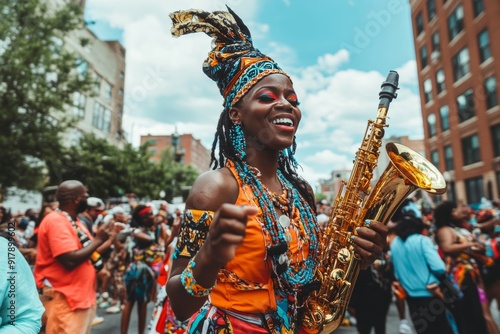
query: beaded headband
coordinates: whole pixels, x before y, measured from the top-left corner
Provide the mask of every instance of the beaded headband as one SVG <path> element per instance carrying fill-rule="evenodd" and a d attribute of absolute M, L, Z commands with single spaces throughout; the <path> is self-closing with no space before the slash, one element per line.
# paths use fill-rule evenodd
<path fill-rule="evenodd" d="M 171 32 L 174 37 L 196 32 L 203 32 L 214 38 L 214 46 L 203 63 L 203 70 L 206 75 L 216 82 L 220 92 L 224 99 L 224 108 L 231 108 L 260 80 L 270 74 L 279 73 L 288 76 L 278 65 L 274 60 L 254 48 L 249 30 L 243 22 L 228 6 L 228 12 L 222 11 L 207 12 L 195 9 L 174 12 L 169 15 L 173 23 Z"/>

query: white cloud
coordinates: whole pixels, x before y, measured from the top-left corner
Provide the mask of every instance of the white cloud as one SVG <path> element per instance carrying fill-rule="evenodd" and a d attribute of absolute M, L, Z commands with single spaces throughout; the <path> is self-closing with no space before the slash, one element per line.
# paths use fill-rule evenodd
<path fill-rule="evenodd" d="M 325 71 L 328 73 L 334 73 L 338 69 L 341 64 L 346 63 L 349 59 L 349 52 L 345 49 L 341 49 L 335 54 L 327 54 L 323 55 L 318 58 L 318 65 L 320 69 Z"/>
<path fill-rule="evenodd" d="M 298 148 L 296 157 L 303 168 L 302 175 L 314 185 L 320 178 L 328 178 L 333 169 L 342 169 L 350 167 L 355 153 L 359 147 L 369 119 L 376 118 L 380 86 L 388 74 L 374 71 L 362 71 L 349 68 L 350 54 L 344 49 L 318 56 L 316 62 L 300 68 L 288 64 L 296 64 L 297 52 L 289 45 L 285 45 L 269 38 L 272 33 L 268 25 L 258 21 L 255 15 L 259 5 L 259 1 L 227 0 L 192 0 L 188 2 L 179 0 L 141 0 L 87 0 L 89 19 L 106 21 L 113 27 L 123 30 L 123 40 L 127 53 L 127 70 L 125 96 L 124 128 L 132 137 L 132 143 L 138 144 L 140 135 L 172 133 L 177 125 L 178 133 L 191 133 L 210 149 L 221 108 L 222 99 L 215 84 L 200 69 L 210 49 L 211 39 L 202 33 L 173 38 L 170 33 L 171 24 L 168 14 L 176 10 L 190 8 L 202 8 L 206 10 L 225 9 L 225 3 L 240 14 L 251 30 L 254 41 L 258 40 L 258 48 L 270 55 L 291 74 L 301 105 L 303 116 L 297 135 Z M 418 139 L 423 137 L 416 67 L 415 61 L 409 61 L 396 69 L 400 75 L 400 89 L 389 110 L 385 137 L 405 135 Z"/>

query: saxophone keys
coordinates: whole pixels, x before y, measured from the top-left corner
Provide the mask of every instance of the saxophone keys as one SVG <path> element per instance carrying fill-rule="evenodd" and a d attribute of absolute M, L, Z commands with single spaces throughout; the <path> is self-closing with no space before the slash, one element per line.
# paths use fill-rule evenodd
<path fill-rule="evenodd" d="M 343 279 L 345 275 L 345 272 L 343 270 L 339 269 L 334 269 L 331 274 L 331 278 L 336 281 Z"/>
<path fill-rule="evenodd" d="M 351 257 L 351 253 L 350 252 L 347 248 L 341 248 L 338 253 L 337 256 L 337 258 L 340 262 L 345 263 L 349 261 L 350 261 Z"/>

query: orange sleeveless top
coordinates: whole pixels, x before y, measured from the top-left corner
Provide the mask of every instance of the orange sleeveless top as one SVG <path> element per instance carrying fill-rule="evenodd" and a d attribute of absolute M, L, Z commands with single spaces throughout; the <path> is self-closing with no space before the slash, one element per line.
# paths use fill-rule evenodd
<path fill-rule="evenodd" d="M 264 224 L 261 214 L 248 218 L 245 237 L 242 244 L 236 250 L 235 257 L 224 266 L 219 272 L 216 286 L 211 292 L 209 297 L 211 304 L 219 308 L 244 313 L 264 313 L 276 311 L 276 301 L 271 274 L 272 270 L 270 258 L 266 259 L 266 246 L 271 245 L 271 238 L 268 233 L 264 233 L 263 228 Z M 231 162 L 226 165 L 232 173 L 238 183 L 239 191 L 235 204 L 259 207 L 258 201 L 249 186 L 243 183 Z M 291 232 L 291 240 L 288 246 L 291 253 L 291 266 L 308 257 L 308 245 L 299 249 L 297 235 Z M 211 223 L 213 218 L 213 212 L 198 210 L 187 210 L 186 215 L 190 217 L 191 223 L 201 223 L 206 226 L 205 230 L 208 231 L 208 227 Z M 189 246 L 185 244 L 176 250 L 178 256 L 184 256 L 189 257 L 194 256 L 193 252 L 199 248 L 204 240 L 198 240 L 198 245 L 188 250 Z M 304 230 L 303 224 L 300 219 L 299 211 L 296 207 L 293 213 L 293 220 L 300 222 L 300 229 Z M 181 234 L 190 232 L 181 230 Z M 189 241 L 196 243 L 193 239 Z"/>

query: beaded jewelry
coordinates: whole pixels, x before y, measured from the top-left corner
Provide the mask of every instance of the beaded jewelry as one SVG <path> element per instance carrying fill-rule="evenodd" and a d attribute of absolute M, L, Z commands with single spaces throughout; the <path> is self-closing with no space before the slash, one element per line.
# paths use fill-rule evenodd
<path fill-rule="evenodd" d="M 235 168 L 244 184 L 248 185 L 262 210 L 263 231 L 271 237 L 271 244 L 267 246 L 267 255 L 271 257 L 274 276 L 281 288 L 293 293 L 300 289 L 304 282 L 310 282 L 313 278 L 316 264 L 315 259 L 318 251 L 317 228 L 313 211 L 301 197 L 298 192 L 278 169 L 278 177 L 287 194 L 290 213 L 291 224 L 287 227 L 279 223 L 280 219 L 274 204 L 272 193 L 263 185 L 258 177 L 258 171 L 244 162 L 235 162 Z M 290 266 L 288 240 L 291 240 L 287 234 L 292 225 L 298 235 L 299 249 L 306 245 L 308 246 L 308 256 L 300 260 L 298 265 Z M 283 208 L 282 215 L 289 209 L 280 203 Z M 299 217 L 294 217 L 295 212 Z M 301 220 L 303 226 L 299 225 Z"/>
<path fill-rule="evenodd" d="M 230 129 L 229 132 L 229 136 L 231 140 L 231 142 L 236 154 L 242 161 L 246 155 L 246 141 L 243 132 L 241 124 L 237 123 L 233 123 L 233 125 Z"/>
<path fill-rule="evenodd" d="M 181 282 L 184 288 L 191 296 L 198 297 L 207 297 L 216 285 L 217 283 L 216 281 L 213 286 L 209 288 L 205 288 L 198 284 L 195 279 L 193 275 L 192 268 L 194 268 L 196 264 L 193 257 L 189 262 L 187 266 L 181 274 L 180 277 Z"/>

